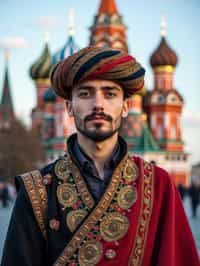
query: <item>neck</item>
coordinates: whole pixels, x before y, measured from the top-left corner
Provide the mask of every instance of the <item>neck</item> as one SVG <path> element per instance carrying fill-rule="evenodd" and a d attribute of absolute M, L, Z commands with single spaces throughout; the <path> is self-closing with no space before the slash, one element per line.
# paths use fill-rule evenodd
<path fill-rule="evenodd" d="M 114 134 L 113 136 L 103 141 L 99 142 L 95 142 L 92 140 L 88 138 L 79 132 L 77 134 L 78 142 L 80 146 L 83 150 L 93 161 L 100 175 L 103 174 L 104 167 L 105 163 L 110 157 L 117 143 L 118 139 L 118 133 Z"/>

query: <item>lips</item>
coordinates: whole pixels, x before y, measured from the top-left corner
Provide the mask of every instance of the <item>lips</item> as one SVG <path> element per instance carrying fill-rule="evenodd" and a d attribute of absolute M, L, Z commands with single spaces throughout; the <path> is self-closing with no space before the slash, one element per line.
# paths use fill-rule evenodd
<path fill-rule="evenodd" d="M 97 115 L 92 117 L 88 120 L 108 120 L 106 118 L 102 116 Z"/>

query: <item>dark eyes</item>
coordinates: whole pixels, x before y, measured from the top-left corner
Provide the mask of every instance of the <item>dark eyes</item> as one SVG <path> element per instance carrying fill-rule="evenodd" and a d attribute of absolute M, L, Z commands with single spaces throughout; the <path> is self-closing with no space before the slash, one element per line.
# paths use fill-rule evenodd
<path fill-rule="evenodd" d="M 79 97 L 87 97 L 91 94 L 87 91 L 83 91 L 79 93 Z"/>
<path fill-rule="evenodd" d="M 111 98 L 116 96 L 116 93 L 109 91 L 107 93 L 106 91 L 106 96 L 111 97 Z"/>
<path fill-rule="evenodd" d="M 82 98 L 87 98 L 92 96 L 92 93 L 88 91 L 82 91 L 77 95 Z M 107 98 L 113 98 L 117 96 L 117 93 L 110 91 L 105 91 L 104 93 L 104 97 Z"/>

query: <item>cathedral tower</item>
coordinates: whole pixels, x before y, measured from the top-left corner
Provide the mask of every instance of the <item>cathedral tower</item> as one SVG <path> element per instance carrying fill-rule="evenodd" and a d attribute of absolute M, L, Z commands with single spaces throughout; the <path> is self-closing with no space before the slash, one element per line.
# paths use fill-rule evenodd
<path fill-rule="evenodd" d="M 122 50 L 128 51 L 128 47 L 126 41 L 126 28 L 124 24 L 123 23 L 122 17 L 119 13 L 116 5 L 115 0 L 101 0 L 101 1 L 97 15 L 95 17 L 93 26 L 89 29 L 91 30 L 90 45 L 94 45 L 100 47 L 109 47 Z"/>
<path fill-rule="evenodd" d="M 11 93 L 10 82 L 9 78 L 8 61 L 8 54 L 5 50 L 5 71 L 3 85 L 2 92 L 2 96 L 0 102 L 0 128 L 5 127 L 7 127 L 8 128 L 13 119 L 15 119 L 13 103 Z"/>

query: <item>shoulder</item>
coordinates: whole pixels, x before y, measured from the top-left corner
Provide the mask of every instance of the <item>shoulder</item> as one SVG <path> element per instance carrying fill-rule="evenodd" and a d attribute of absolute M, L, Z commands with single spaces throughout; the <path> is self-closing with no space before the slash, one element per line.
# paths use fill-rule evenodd
<path fill-rule="evenodd" d="M 131 157 L 131 158 L 137 165 L 140 170 L 140 171 L 144 171 L 146 167 L 146 169 L 152 169 L 152 177 L 154 185 L 159 188 L 166 187 L 164 188 L 170 187 L 174 187 L 175 185 L 173 179 L 166 169 L 164 169 L 164 168 L 152 163 L 145 160 L 140 157 L 134 156 Z"/>
<path fill-rule="evenodd" d="M 31 182 L 35 184 L 39 182 L 45 185 L 45 181 L 48 176 L 54 177 L 54 168 L 58 160 L 60 160 L 61 159 L 57 159 L 57 160 L 47 165 L 40 169 L 33 170 L 29 172 L 24 173 L 15 177 L 15 185 L 17 192 L 18 192 L 24 188 L 27 183 L 31 183 Z"/>

